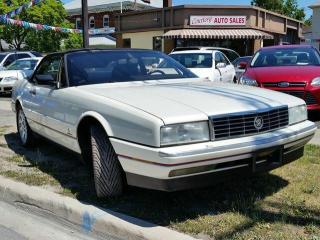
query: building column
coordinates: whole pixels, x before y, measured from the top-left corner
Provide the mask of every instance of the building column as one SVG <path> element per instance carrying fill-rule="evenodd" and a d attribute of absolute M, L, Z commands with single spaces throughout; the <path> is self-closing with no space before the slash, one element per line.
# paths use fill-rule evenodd
<path fill-rule="evenodd" d="M 122 48 L 123 46 L 123 39 L 122 34 L 117 34 L 116 37 L 116 48 Z"/>
<path fill-rule="evenodd" d="M 259 49 L 263 47 L 263 39 L 255 39 L 254 42 L 254 50 L 253 48 L 254 53 L 258 51 Z"/>
<path fill-rule="evenodd" d="M 164 53 L 168 54 L 174 49 L 175 45 L 175 42 L 174 44 L 175 40 L 173 39 L 164 39 L 163 41 L 164 45 L 164 49 L 163 47 Z"/>

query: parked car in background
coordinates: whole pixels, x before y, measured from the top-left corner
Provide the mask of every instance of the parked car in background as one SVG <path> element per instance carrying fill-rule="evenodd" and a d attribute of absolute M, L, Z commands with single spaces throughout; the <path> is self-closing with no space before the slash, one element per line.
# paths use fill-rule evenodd
<path fill-rule="evenodd" d="M 215 50 L 220 51 L 228 58 L 230 62 L 232 62 L 236 59 L 240 57 L 240 55 L 235 51 L 231 49 L 219 47 L 177 47 L 179 48 L 175 48 L 172 52 L 182 51 L 189 50 Z"/>
<path fill-rule="evenodd" d="M 7 66 L 5 70 L 0 71 L 0 93 L 10 93 L 16 81 L 26 78 L 30 77 L 42 58 L 43 57 L 36 57 L 34 58 L 29 58 L 21 59 L 17 60 L 8 66 Z"/>
<path fill-rule="evenodd" d="M 245 56 L 243 57 L 239 57 L 232 62 L 233 65 L 235 69 L 237 82 L 238 82 L 245 71 L 246 67 L 250 62 L 252 58 L 252 56 Z"/>
<path fill-rule="evenodd" d="M 240 83 L 275 90 L 295 96 L 305 100 L 309 110 L 316 110 L 320 111 L 320 56 L 318 51 L 314 47 L 303 45 L 288 45 L 284 46 L 277 46 L 262 48 L 255 54 L 251 62 L 247 67 L 245 72 L 241 78 Z"/>
<path fill-rule="evenodd" d="M 20 51 L 18 52 L 0 52 L 0 70 L 3 70 L 8 66 L 15 61 L 19 59 L 26 58 L 38 57 L 42 57 L 43 56 L 39 53 L 34 51 Z"/>
<path fill-rule="evenodd" d="M 157 51 L 127 49 L 109 50 L 86 50 L 49 54 L 43 59 L 30 79 L 17 82 L 12 95 L 12 109 L 16 113 L 18 133 L 22 144 L 26 147 L 34 142 L 34 132 L 83 156 L 88 165 L 92 166 L 96 192 L 99 197 L 108 197 L 121 194 L 125 184 L 166 191 L 173 191 L 210 185 L 220 181 L 226 181 L 226 175 L 250 175 L 254 173 L 269 171 L 299 158 L 303 155 L 304 146 L 314 135 L 316 128 L 315 124 L 307 120 L 306 104 L 301 99 L 277 92 L 244 86 L 218 83 L 198 78 L 190 71 L 166 55 Z"/>
<path fill-rule="evenodd" d="M 233 66 L 226 56 L 222 52 L 215 50 L 186 50 L 182 51 L 176 51 L 172 52 L 169 56 L 173 58 L 201 78 L 205 78 L 214 81 L 231 82 L 235 82 L 236 79 L 235 74 L 236 76 L 235 70 Z"/>

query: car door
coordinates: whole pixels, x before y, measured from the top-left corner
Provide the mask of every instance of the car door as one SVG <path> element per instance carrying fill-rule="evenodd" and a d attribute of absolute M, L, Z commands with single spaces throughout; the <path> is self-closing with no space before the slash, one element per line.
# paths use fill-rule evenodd
<path fill-rule="evenodd" d="M 223 72 L 222 77 L 222 81 L 227 82 L 233 82 L 234 80 L 235 75 L 235 71 L 234 67 L 228 59 L 223 53 L 219 52 L 220 56 L 222 62 L 225 63 L 226 67 L 222 69 Z"/>
<path fill-rule="evenodd" d="M 70 100 L 67 93 L 68 89 L 67 82 L 65 76 L 65 72 L 63 55 L 59 54 L 51 56 L 45 64 L 39 67 L 34 76 L 38 75 L 51 75 L 55 81 L 55 85 L 52 85 L 37 83 L 36 95 L 42 100 L 39 107 L 41 114 L 41 122 L 43 126 L 40 133 L 47 138 L 70 149 L 76 150 L 77 146 L 76 138 L 72 135 L 74 127 L 65 119 L 70 115 L 67 111 L 72 111 L 72 107 L 70 107 Z"/>

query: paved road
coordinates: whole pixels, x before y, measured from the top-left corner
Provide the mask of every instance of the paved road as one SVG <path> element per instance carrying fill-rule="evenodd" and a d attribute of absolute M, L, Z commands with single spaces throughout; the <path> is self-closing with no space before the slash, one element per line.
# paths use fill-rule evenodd
<path fill-rule="evenodd" d="M 119 240 L 119 239 L 104 235 L 105 236 L 98 236 L 91 233 L 89 234 L 74 226 L 67 222 L 59 222 L 47 213 L 42 212 L 34 207 L 19 204 L 13 205 L 0 201 L 0 240 L 37 240 L 41 239 L 52 240 L 101 240 Z"/>

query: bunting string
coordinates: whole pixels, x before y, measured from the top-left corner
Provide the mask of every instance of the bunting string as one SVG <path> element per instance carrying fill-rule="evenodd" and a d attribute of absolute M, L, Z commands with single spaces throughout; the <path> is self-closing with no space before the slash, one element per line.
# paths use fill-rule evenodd
<path fill-rule="evenodd" d="M 11 11 L 3 15 L 0 15 L 1 16 L 5 16 L 7 18 L 13 18 L 18 15 L 24 10 L 28 9 L 40 3 L 45 0 L 33 0 L 29 2 L 22 5 L 14 10 Z"/>

